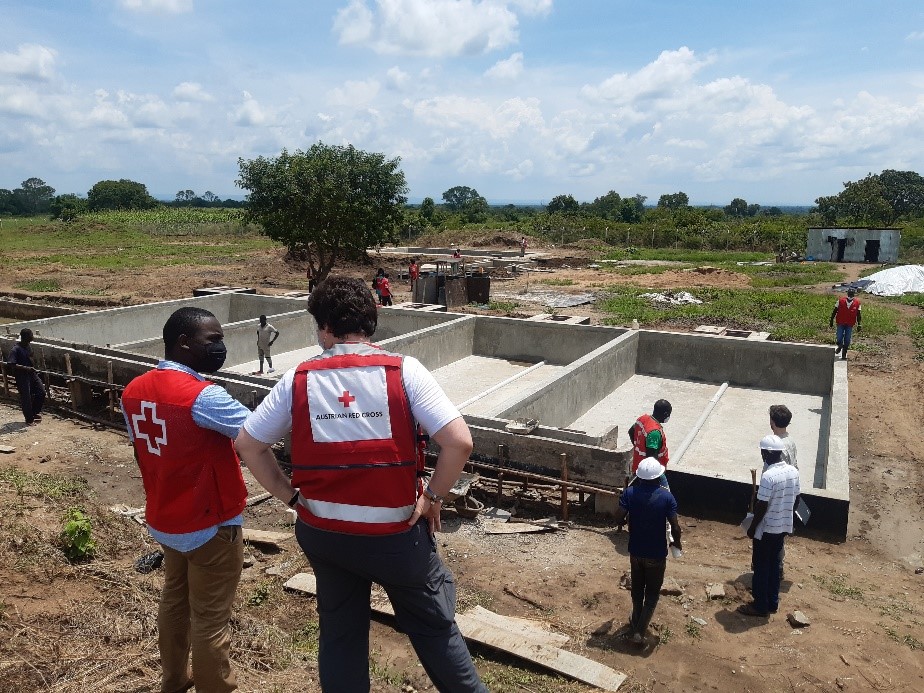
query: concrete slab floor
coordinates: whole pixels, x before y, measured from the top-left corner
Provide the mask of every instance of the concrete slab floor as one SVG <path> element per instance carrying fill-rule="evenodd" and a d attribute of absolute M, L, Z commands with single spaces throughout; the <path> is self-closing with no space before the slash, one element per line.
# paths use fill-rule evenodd
<path fill-rule="evenodd" d="M 593 436 L 603 435 L 615 425 L 619 426 L 619 446 L 628 445 L 628 430 L 641 414 L 651 413 L 655 401 L 662 398 L 671 402 L 673 408 L 671 418 L 665 426 L 669 447 L 675 449 L 693 428 L 705 407 L 721 386 L 715 384 L 701 383 L 636 374 L 632 376 L 610 394 L 569 425 L 568 428 L 584 431 Z"/>
<path fill-rule="evenodd" d="M 532 366 L 531 363 L 506 360 L 475 355 L 470 355 L 433 371 L 433 376 L 456 406 Z"/>
<path fill-rule="evenodd" d="M 797 445 L 801 487 L 806 490 L 811 489 L 815 481 L 820 441 L 828 437 L 822 414 L 825 403 L 825 397 L 758 389 L 729 387 L 678 464 L 677 468 L 696 468 L 708 471 L 722 478 L 750 482 L 750 468 L 757 468 L 759 475 L 762 465 L 758 445 L 761 438 L 770 433 L 768 408 L 775 404 L 785 404 L 794 414 L 788 431 Z"/>
<path fill-rule="evenodd" d="M 265 373 L 266 377 L 278 379 L 284 372 L 321 353 L 322 349 L 317 345 L 312 345 L 304 348 L 272 355 L 275 373 L 269 374 Z M 243 363 L 225 370 L 236 373 L 247 374 L 257 371 L 259 367 L 259 360 L 255 358 L 254 360 Z M 269 367 L 264 363 L 264 371 Z M 254 353 L 256 356 L 256 346 L 254 346 Z"/>

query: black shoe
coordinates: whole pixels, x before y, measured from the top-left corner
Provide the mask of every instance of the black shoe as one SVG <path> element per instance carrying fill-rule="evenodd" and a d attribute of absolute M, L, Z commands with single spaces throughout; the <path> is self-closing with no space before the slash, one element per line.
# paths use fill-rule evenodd
<path fill-rule="evenodd" d="M 835 354 L 839 354 L 841 351 L 842 348 L 839 344 L 835 350 Z"/>

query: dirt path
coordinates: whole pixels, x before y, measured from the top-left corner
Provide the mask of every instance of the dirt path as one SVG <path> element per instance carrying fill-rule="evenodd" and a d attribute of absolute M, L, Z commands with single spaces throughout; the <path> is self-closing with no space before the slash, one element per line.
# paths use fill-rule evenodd
<path fill-rule="evenodd" d="M 502 536 L 485 535 L 482 521 L 463 520 L 447 509 L 439 549 L 456 574 L 461 608 L 477 603 L 502 614 L 542 620 L 571 638 L 565 647 L 629 674 L 624 691 L 924 691 L 924 574 L 914 573 L 924 562 L 924 438 L 921 434 L 924 369 L 906 336 L 890 338 L 882 352 L 853 352 L 849 368 L 852 501 L 848 542 L 832 545 L 797 536 L 788 541 L 782 611 L 766 621 L 748 619 L 733 612 L 747 597 L 750 548 L 733 526 L 683 517 L 685 557 L 669 563 L 668 574 L 679 593 L 662 597 L 653 621 L 658 642 L 638 651 L 620 636 L 631 602 L 620 581 L 628 570 L 626 539 L 598 516 L 576 510 L 573 527 L 565 532 Z M 156 691 L 158 666 L 153 628 L 160 574 L 142 575 L 132 569 L 133 560 L 155 548 L 142 527 L 107 512 L 110 505 L 142 503 L 140 479 L 125 436 L 52 415 L 37 427 L 25 428 L 13 403 L 0 404 L 0 444 L 16 448 L 0 461 L 0 547 L 0 677 L 7 691 Z M 277 552 L 251 547 L 252 566 L 245 569 L 235 610 L 233 651 L 244 691 L 318 691 L 311 644 L 314 601 L 283 592 L 282 581 L 306 565 L 293 541 Z M 184 295 L 205 276 L 218 283 L 258 285 L 264 292 L 300 287 L 301 269 L 284 266 L 278 258 L 259 256 L 243 268 L 208 268 L 199 273 L 154 272 L 144 290 L 164 299 Z M 385 618 L 372 623 L 376 691 L 432 691 L 406 639 Z M 587 691 L 591 690 L 475 646 L 477 664 L 492 691 Z M 89 565 L 70 566 L 55 548 L 63 511 L 73 504 L 82 504 L 94 518 L 100 553 Z M 10 469 L 86 478 L 90 496 L 19 493 Z M 585 266 L 589 259 L 569 257 L 554 277 L 573 281 L 568 290 L 593 289 L 615 280 Z M 247 510 L 249 526 L 290 532 L 282 505 L 272 501 Z M 691 285 L 691 273 L 640 276 L 642 285 Z M 720 285 L 742 281 L 736 273 L 701 273 L 695 278 Z M 556 506 L 520 502 L 521 511 L 535 517 L 555 514 Z M 812 624 L 800 630 L 787 624 L 786 612 L 802 609 Z M 129 293 L 136 278 L 109 276 L 113 293 Z M 710 599 L 705 590 L 709 584 L 721 584 L 726 596 Z M 600 320 L 590 305 L 575 310 Z M 407 288 L 395 281 L 402 301 Z M 264 572 L 276 565 L 281 576 Z"/>

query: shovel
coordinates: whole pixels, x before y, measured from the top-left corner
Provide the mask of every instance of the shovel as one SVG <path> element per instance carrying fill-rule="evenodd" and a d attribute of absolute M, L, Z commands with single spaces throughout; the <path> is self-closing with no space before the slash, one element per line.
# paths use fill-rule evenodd
<path fill-rule="evenodd" d="M 743 535 L 747 537 L 747 532 L 751 525 L 754 515 L 754 511 L 757 489 L 757 469 L 751 469 L 752 485 L 752 492 L 750 500 L 749 511 L 746 516 L 741 522 L 739 526 Z"/>

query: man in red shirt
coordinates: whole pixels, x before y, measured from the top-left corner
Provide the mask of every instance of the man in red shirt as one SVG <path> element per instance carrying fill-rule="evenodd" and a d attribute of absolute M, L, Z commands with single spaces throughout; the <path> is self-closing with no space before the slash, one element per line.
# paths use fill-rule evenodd
<path fill-rule="evenodd" d="M 847 290 L 847 297 L 841 297 L 836 304 L 829 319 L 829 326 L 833 327 L 836 319 L 837 324 L 836 333 L 837 347 L 834 354 L 841 353 L 841 359 L 846 360 L 847 351 L 850 344 L 854 325 L 858 333 L 861 331 L 861 322 L 862 318 L 860 300 L 855 297 L 856 290 L 852 287 Z"/>

